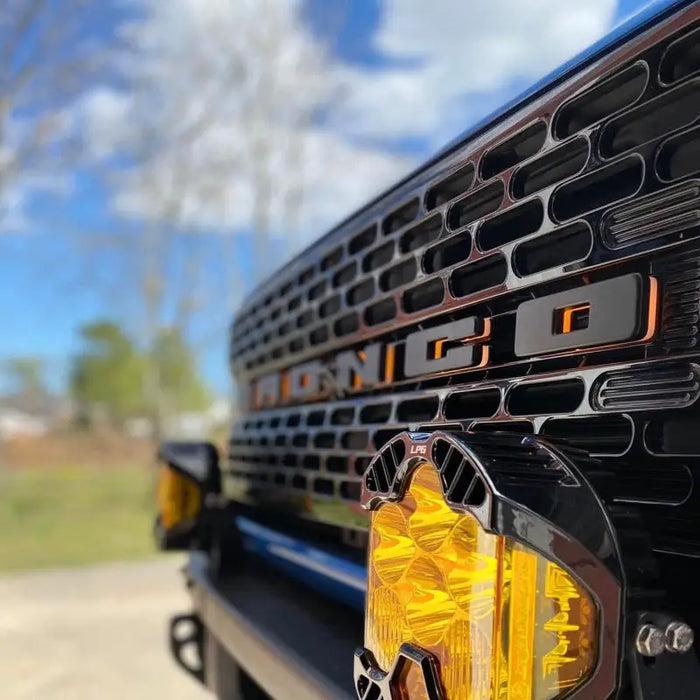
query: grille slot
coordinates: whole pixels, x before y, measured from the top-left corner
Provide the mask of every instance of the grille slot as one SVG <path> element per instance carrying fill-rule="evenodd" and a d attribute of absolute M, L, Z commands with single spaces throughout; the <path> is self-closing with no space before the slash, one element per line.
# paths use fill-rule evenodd
<path fill-rule="evenodd" d="M 414 280 L 417 273 L 417 266 L 414 258 L 408 258 L 385 271 L 380 278 L 380 286 L 383 291 L 389 291 L 406 284 Z"/>
<path fill-rule="evenodd" d="M 355 482 L 343 481 L 340 486 L 340 490 L 341 498 L 348 501 L 355 502 L 359 501 L 361 493 L 361 485 Z"/>
<path fill-rule="evenodd" d="M 700 182 L 693 182 L 670 188 L 642 198 L 608 212 L 602 220 L 601 227 L 606 243 L 614 249 L 685 231 L 700 224 Z"/>
<path fill-rule="evenodd" d="M 394 241 L 390 241 L 379 246 L 367 254 L 363 261 L 362 267 L 365 272 L 369 272 L 384 266 L 391 261 L 394 255 L 394 249 L 395 245 Z"/>
<path fill-rule="evenodd" d="M 376 237 L 377 229 L 376 225 L 372 225 L 372 226 L 359 233 L 351 239 L 348 245 L 349 254 L 353 255 L 369 247 L 375 241 Z"/>
<path fill-rule="evenodd" d="M 334 323 L 334 332 L 337 337 L 341 337 L 357 331 L 359 327 L 359 318 L 357 312 L 351 312 Z"/>
<path fill-rule="evenodd" d="M 686 131 L 665 141 L 660 148 L 656 163 L 656 170 L 660 179 L 666 181 L 674 181 L 700 172 L 700 128 L 694 128 Z"/>
<path fill-rule="evenodd" d="M 700 456 L 700 432 L 697 428 L 698 424 L 698 415 L 683 415 L 662 419 L 655 419 L 649 423 L 645 436 L 645 444 L 650 451 L 655 454 L 667 455 Z"/>
<path fill-rule="evenodd" d="M 686 34 L 669 45 L 661 61 L 659 71 L 660 80 L 664 83 L 669 84 L 695 75 L 700 69 L 700 28 Z"/>
<path fill-rule="evenodd" d="M 331 415 L 331 423 L 335 425 L 348 425 L 354 422 L 355 409 L 351 407 L 349 408 L 342 408 L 334 410 Z"/>
<path fill-rule="evenodd" d="M 581 177 L 559 188 L 554 192 L 551 205 L 554 218 L 559 221 L 566 221 L 633 195 L 638 191 L 642 184 L 644 173 L 644 162 L 637 156 L 630 156 Z"/>
<path fill-rule="evenodd" d="M 332 480 L 320 478 L 316 478 L 313 483 L 313 489 L 315 493 L 322 495 L 331 496 L 334 494 L 335 490 L 334 482 Z"/>
<path fill-rule="evenodd" d="M 298 281 L 299 285 L 303 285 L 307 283 L 314 278 L 314 270 L 313 266 L 304 270 L 299 276 Z M 272 297 L 267 297 L 265 301 L 266 306 L 270 304 L 272 300 Z"/>
<path fill-rule="evenodd" d="M 453 204 L 449 211 L 448 216 L 449 227 L 454 230 L 460 228 L 494 212 L 501 206 L 505 192 L 503 181 L 498 180 L 473 192 L 469 195 Z"/>
<path fill-rule="evenodd" d="M 340 246 L 322 258 L 320 265 L 320 270 L 325 271 L 337 265 L 342 260 L 343 254 L 342 246 Z"/>
<path fill-rule="evenodd" d="M 406 400 L 399 403 L 397 411 L 398 420 L 413 423 L 425 422 L 434 420 L 438 409 L 439 403 L 437 397 L 426 397 L 426 398 Z"/>
<path fill-rule="evenodd" d="M 400 428 L 381 430 L 376 431 L 373 438 L 374 447 L 377 449 L 381 449 L 385 444 L 405 430 L 408 430 L 408 427 L 400 427 Z"/>
<path fill-rule="evenodd" d="M 524 204 L 516 206 L 484 222 L 479 229 L 476 236 L 477 244 L 482 251 L 488 251 L 533 233 L 539 229 L 543 222 L 544 216 L 544 211 L 542 203 L 538 198 Z"/>
<path fill-rule="evenodd" d="M 319 308 L 319 315 L 323 318 L 333 315 L 339 311 L 341 306 L 341 299 L 339 294 L 335 295 L 322 303 Z"/>
<path fill-rule="evenodd" d="M 471 186 L 474 180 L 475 170 L 473 164 L 469 162 L 428 190 L 426 197 L 426 209 L 431 210 L 448 202 L 466 192 Z"/>
<path fill-rule="evenodd" d="M 600 139 L 600 152 L 605 157 L 613 157 L 670 132 L 688 125 L 696 119 L 700 108 L 700 81 L 692 81 L 676 88 L 612 121 L 603 129 Z"/>
<path fill-rule="evenodd" d="M 297 319 L 296 324 L 298 328 L 304 328 L 312 322 L 314 318 L 314 314 L 313 309 L 309 309 L 302 313 Z M 266 341 L 263 338 L 264 342 L 268 342 L 270 340 Z"/>
<path fill-rule="evenodd" d="M 347 295 L 347 301 L 349 305 L 357 305 L 373 297 L 374 291 L 374 280 L 371 278 L 367 278 L 350 289 Z"/>
<path fill-rule="evenodd" d="M 325 448 L 327 449 L 335 447 L 335 437 L 334 433 L 328 432 L 317 433 L 314 439 L 314 446 L 318 448 Z"/>
<path fill-rule="evenodd" d="M 411 289 L 406 291 L 403 296 L 403 304 L 404 310 L 408 313 L 413 313 L 429 307 L 435 306 L 443 301 L 445 294 L 444 286 L 442 280 L 438 278 L 426 282 Z"/>
<path fill-rule="evenodd" d="M 376 423 L 380 424 L 388 421 L 391 415 L 392 409 L 392 403 L 384 403 L 382 404 L 371 404 L 363 407 L 360 412 L 360 420 L 362 423 L 371 424 Z"/>
<path fill-rule="evenodd" d="M 497 254 L 468 265 L 458 268 L 451 274 L 450 285 L 453 294 L 457 297 L 462 297 L 502 284 L 505 280 L 509 268 L 503 255 Z"/>
<path fill-rule="evenodd" d="M 564 139 L 636 102 L 643 95 L 648 82 L 649 72 L 646 63 L 638 62 L 569 101 L 558 110 L 554 120 L 554 133 L 560 139 Z"/>
<path fill-rule="evenodd" d="M 319 456 L 315 455 L 304 455 L 302 459 L 302 468 L 309 470 L 316 471 L 320 470 L 320 460 Z"/>
<path fill-rule="evenodd" d="M 326 468 L 328 472 L 335 473 L 342 473 L 344 474 L 348 472 L 348 458 L 343 456 L 329 456 L 326 461 Z"/>
<path fill-rule="evenodd" d="M 325 421 L 326 414 L 324 410 L 318 410 L 316 411 L 311 411 L 307 416 L 306 421 L 306 425 L 310 427 L 319 426 L 323 425 Z"/>
<path fill-rule="evenodd" d="M 374 326 L 382 324 L 394 319 L 396 315 L 396 304 L 393 298 L 387 298 L 366 308 L 365 313 L 365 321 L 368 326 Z"/>
<path fill-rule="evenodd" d="M 575 378 L 556 381 L 520 384 L 515 386 L 506 397 L 506 407 L 509 414 L 515 416 L 522 416 L 542 414 L 573 413 L 580 407 L 585 395 L 585 386 L 582 380 Z"/>
<path fill-rule="evenodd" d="M 427 273 L 433 273 L 463 261 L 467 259 L 470 255 L 472 246 L 470 233 L 468 231 L 456 235 L 433 247 L 427 250 L 423 258 L 423 264 L 424 268 Z"/>
<path fill-rule="evenodd" d="M 552 232 L 522 243 L 515 248 L 513 259 L 514 267 L 518 275 L 525 276 L 585 259 L 593 247 L 593 239 L 590 227 L 584 222 L 577 222 Z"/>
<path fill-rule="evenodd" d="M 353 450 L 363 450 L 367 447 L 369 438 L 367 431 L 349 431 L 344 433 L 341 439 L 342 448 Z"/>
<path fill-rule="evenodd" d="M 310 333 L 310 339 L 311 345 L 318 345 L 326 342 L 329 336 L 327 326 L 320 326 Z"/>
<path fill-rule="evenodd" d="M 357 475 L 364 475 L 370 463 L 371 459 L 368 455 L 367 457 L 356 457 L 354 464 L 354 470 Z"/>
<path fill-rule="evenodd" d="M 419 210 L 419 202 L 417 198 L 404 204 L 395 210 L 384 219 L 383 226 L 384 235 L 387 235 L 401 228 L 415 219 Z"/>
<path fill-rule="evenodd" d="M 583 137 L 577 137 L 559 147 L 552 150 L 529 163 L 522 166 L 515 172 L 511 182 L 511 190 L 515 199 L 522 198 L 560 182 L 579 173 L 587 163 L 590 149 L 588 140 Z"/>
<path fill-rule="evenodd" d="M 486 180 L 514 166 L 539 152 L 544 144 L 547 133 L 547 124 L 543 121 L 538 121 L 505 141 L 496 147 L 486 152 L 482 158 L 481 165 L 482 178 Z"/>
<path fill-rule="evenodd" d="M 547 420 L 540 431 L 543 436 L 565 440 L 574 447 L 585 450 L 596 456 L 620 456 L 624 454 L 630 449 L 633 438 L 633 425 L 629 418 L 622 415 L 608 415 L 604 416 L 593 416 L 578 418 L 556 418 Z"/>
<path fill-rule="evenodd" d="M 501 400 L 501 392 L 496 388 L 452 393 L 445 402 L 445 418 L 449 420 L 457 419 L 488 418 L 496 414 L 499 408 Z"/>
<path fill-rule="evenodd" d="M 693 484 L 692 476 L 686 466 L 675 464 L 667 464 L 659 465 L 634 463 L 627 465 L 621 465 L 614 469 L 615 487 L 616 495 L 614 500 L 623 503 L 636 503 L 640 504 L 649 503 L 678 506 L 688 499 L 692 490 Z"/>
<path fill-rule="evenodd" d="M 309 289 L 308 298 L 311 302 L 312 301 L 322 296 L 325 292 L 326 288 L 326 283 L 324 279 Z"/>
<path fill-rule="evenodd" d="M 650 369 L 636 369 L 606 373 L 599 381 L 593 391 L 593 400 L 598 407 L 605 410 L 634 410 L 658 408 L 678 408 L 690 405 L 697 399 L 700 388 L 697 370 L 688 363 L 674 365 L 660 366 Z"/>
<path fill-rule="evenodd" d="M 336 287 L 342 286 L 347 284 L 355 278 L 357 270 L 357 264 L 353 261 L 337 272 L 333 278 L 333 286 Z"/>
<path fill-rule="evenodd" d="M 402 253 L 407 253 L 424 246 L 436 240 L 440 235 L 442 228 L 442 217 L 439 215 L 434 215 L 413 227 L 407 231 L 401 236 L 400 247 Z"/>
<path fill-rule="evenodd" d="M 307 446 L 308 442 L 308 435 L 305 433 L 301 433 L 293 436 L 292 440 L 292 444 L 294 447 L 298 447 L 302 448 Z"/>

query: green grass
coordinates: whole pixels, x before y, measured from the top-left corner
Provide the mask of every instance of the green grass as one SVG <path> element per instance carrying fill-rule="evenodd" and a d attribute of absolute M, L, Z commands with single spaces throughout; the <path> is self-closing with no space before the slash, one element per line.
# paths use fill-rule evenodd
<path fill-rule="evenodd" d="M 85 564 L 101 561 L 131 559 L 155 555 L 156 550 L 151 534 L 155 510 L 154 471 L 145 466 L 116 468 L 56 467 L 11 470 L 0 473 L 0 571 Z"/>

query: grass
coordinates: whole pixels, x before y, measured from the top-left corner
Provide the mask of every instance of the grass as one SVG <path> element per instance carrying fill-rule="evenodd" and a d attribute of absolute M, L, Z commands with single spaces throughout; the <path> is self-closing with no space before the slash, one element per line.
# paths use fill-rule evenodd
<path fill-rule="evenodd" d="M 154 555 L 156 550 L 151 534 L 155 510 L 154 487 L 154 471 L 146 467 L 56 467 L 14 469 L 0 473 L 0 571 L 85 564 L 102 561 L 141 558 Z"/>

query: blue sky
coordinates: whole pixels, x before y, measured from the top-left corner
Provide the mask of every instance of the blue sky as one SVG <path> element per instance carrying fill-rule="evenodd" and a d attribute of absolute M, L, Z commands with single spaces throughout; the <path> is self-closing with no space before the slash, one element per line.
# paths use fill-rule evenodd
<path fill-rule="evenodd" d="M 83 263 L 75 235 L 82 241 L 107 232 L 118 224 L 111 213 L 106 193 L 95 177 L 86 172 L 71 173 L 76 185 L 69 196 L 43 195 L 32 199 L 28 208 L 31 224 L 29 230 L 1 235 L 0 316 L 3 320 L 3 332 L 0 336 L 0 359 L 20 355 L 36 355 L 45 359 L 52 386 L 60 390 L 65 380 L 70 358 L 78 349 L 76 327 L 95 318 L 128 313 L 128 289 L 119 289 L 119 265 L 106 253 L 97 254 L 87 269 Z M 380 0 L 304 0 L 303 18 L 317 38 L 327 40 L 332 33 L 334 59 L 367 75 L 380 74 L 394 68 L 411 68 L 411 53 L 390 52 L 376 43 L 377 33 L 387 10 Z M 469 126 L 469 116 L 480 116 L 524 90 L 531 81 L 515 75 L 492 92 L 481 88 L 463 97 L 469 106 L 455 110 L 460 116 L 455 122 L 439 118 L 437 128 L 419 133 L 404 132 L 394 139 L 390 133 L 349 133 L 348 138 L 364 139 L 384 149 L 393 149 L 416 160 L 428 156 L 436 147 Z M 217 393 L 225 393 L 227 386 L 225 335 L 221 335 L 201 352 L 201 363 L 207 379 Z M 109 5 L 110 12 L 94 23 L 91 34 L 98 41 L 109 32 L 108 25 L 119 21 L 121 11 L 116 1 Z M 613 24 L 647 4 L 645 0 L 618 0 Z M 198 337 L 214 336 L 222 321 L 203 318 L 195 322 L 192 333 Z M 204 239 L 199 242 L 204 258 L 212 260 L 212 275 L 221 274 L 214 270 L 218 248 Z M 250 246 L 244 235 L 240 240 L 239 255 L 250 257 Z M 95 281 L 106 277 L 112 280 L 108 293 L 101 284 L 99 293 L 95 292 Z M 533 42 L 532 51 L 539 51 L 537 43 Z"/>

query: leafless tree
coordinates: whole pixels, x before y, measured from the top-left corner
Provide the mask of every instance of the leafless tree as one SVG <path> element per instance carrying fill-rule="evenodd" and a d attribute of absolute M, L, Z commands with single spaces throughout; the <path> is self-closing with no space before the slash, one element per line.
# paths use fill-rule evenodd
<path fill-rule="evenodd" d="M 106 171 L 106 181 L 115 193 L 115 209 L 137 223 L 138 233 L 123 238 L 133 247 L 138 289 L 143 306 L 142 338 L 151 349 L 164 323 L 186 328 L 192 315 L 207 303 L 206 277 L 198 256 L 198 235 L 218 241 L 226 291 L 215 300 L 230 312 L 243 291 L 245 276 L 257 278 L 270 267 L 272 230 L 295 225 L 303 202 L 305 149 L 308 133 L 320 109 L 329 99 L 331 83 L 320 44 L 309 39 L 298 17 L 298 4 L 287 0 L 214 0 L 210 2 L 143 0 L 141 13 L 123 29 L 121 47 L 114 61 L 120 72 L 118 86 L 108 95 L 98 91 L 83 102 L 94 129 L 86 134 Z M 157 425 L 166 411 L 155 364 L 149 381 Z M 250 231 L 254 241 L 253 270 L 238 250 L 240 230 Z M 172 264 L 173 246 L 185 233 L 190 254 L 174 275 Z M 225 338 L 223 326 L 216 339 L 223 347 Z"/>
<path fill-rule="evenodd" d="M 10 224 L 27 193 L 37 189 L 65 187 L 66 183 L 58 168 L 68 156 L 75 157 L 74 145 L 68 136 L 70 123 L 70 108 L 79 94 L 89 85 L 104 64 L 101 60 L 109 43 L 109 34 L 105 35 L 100 47 L 86 40 L 86 28 L 92 26 L 100 12 L 101 3 L 95 0 L 3 0 L 0 10 L 0 226 Z"/>

